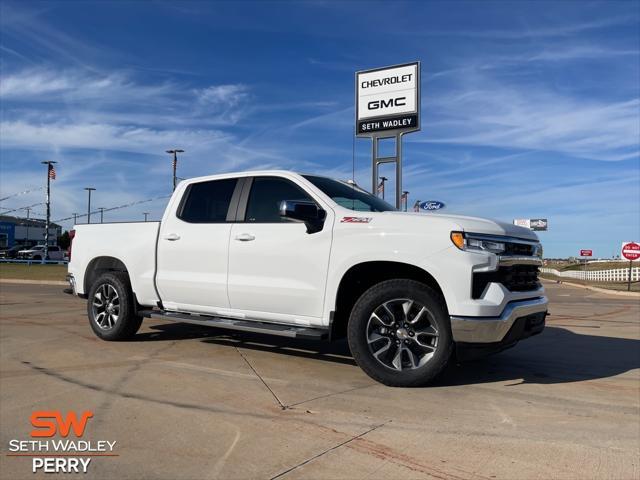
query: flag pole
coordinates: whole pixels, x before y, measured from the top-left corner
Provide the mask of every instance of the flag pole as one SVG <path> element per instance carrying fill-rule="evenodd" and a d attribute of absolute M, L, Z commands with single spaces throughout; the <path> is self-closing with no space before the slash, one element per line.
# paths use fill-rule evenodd
<path fill-rule="evenodd" d="M 42 161 L 41 163 L 47 165 L 47 175 L 46 198 L 46 212 L 45 237 L 45 241 L 44 252 L 42 262 L 43 264 L 48 258 L 49 241 L 50 219 L 50 185 L 52 164 L 57 163 L 56 161 Z"/>

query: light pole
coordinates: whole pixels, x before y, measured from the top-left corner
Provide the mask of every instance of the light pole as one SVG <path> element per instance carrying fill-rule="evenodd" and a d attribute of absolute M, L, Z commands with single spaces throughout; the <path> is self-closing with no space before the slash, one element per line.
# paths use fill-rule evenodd
<path fill-rule="evenodd" d="M 76 225 L 77 221 L 77 216 L 78 214 L 76 213 L 71 214 L 73 215 L 74 221 L 74 226 Z"/>
<path fill-rule="evenodd" d="M 402 199 L 404 203 L 404 211 L 407 212 L 408 204 L 408 197 L 409 191 L 403 191 L 402 195 Z"/>
<path fill-rule="evenodd" d="M 47 165 L 47 177 L 46 200 L 46 209 L 45 238 L 45 242 L 43 258 L 42 257 L 43 263 L 48 258 L 49 236 L 50 214 L 50 183 L 51 179 L 55 179 L 56 173 L 53 164 L 58 163 L 55 161 L 43 161 L 40 163 Z"/>
<path fill-rule="evenodd" d="M 143 212 L 144 217 L 144 221 L 147 222 L 147 218 L 149 214 L 149 212 Z"/>
<path fill-rule="evenodd" d="M 177 153 L 184 153 L 184 150 L 180 149 L 172 149 L 170 150 L 166 150 L 166 153 L 172 154 L 173 156 L 172 164 L 173 176 L 173 190 L 175 191 L 176 186 L 177 182 L 176 174 L 177 170 Z"/>
<path fill-rule="evenodd" d="M 103 213 L 105 209 L 104 207 L 99 207 L 98 210 L 100 210 L 100 223 L 103 223 Z"/>
<path fill-rule="evenodd" d="M 87 221 L 88 225 L 90 223 L 91 205 L 91 192 L 97 189 L 93 188 L 94 187 L 85 187 L 84 190 L 88 191 L 88 200 Z"/>
<path fill-rule="evenodd" d="M 30 213 L 31 207 L 26 207 L 27 214 L 26 219 L 27 219 L 26 228 L 26 234 L 25 245 L 28 245 L 29 241 L 29 235 L 30 217 Z"/>

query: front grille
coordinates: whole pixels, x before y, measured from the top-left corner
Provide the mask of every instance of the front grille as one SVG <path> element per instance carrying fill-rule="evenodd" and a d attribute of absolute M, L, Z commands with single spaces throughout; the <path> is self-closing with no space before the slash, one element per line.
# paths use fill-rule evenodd
<path fill-rule="evenodd" d="M 538 279 L 538 266 L 534 265 L 513 265 L 515 266 L 501 267 L 496 271 L 492 272 L 477 272 L 473 274 L 472 293 L 472 298 L 477 299 L 481 297 L 486 287 L 490 283 L 502 283 L 509 291 L 518 292 L 537 290 L 540 286 Z"/>
<path fill-rule="evenodd" d="M 521 243 L 514 243 L 510 242 L 505 244 L 505 255 L 522 256 L 532 256 L 534 253 L 534 245 Z"/>

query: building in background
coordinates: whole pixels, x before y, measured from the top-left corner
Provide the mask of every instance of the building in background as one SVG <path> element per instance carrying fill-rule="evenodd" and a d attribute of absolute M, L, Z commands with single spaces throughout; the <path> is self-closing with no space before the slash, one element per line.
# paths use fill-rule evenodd
<path fill-rule="evenodd" d="M 18 245 L 32 246 L 33 245 L 44 244 L 45 224 L 44 220 L 16 217 L 0 215 L 0 248 L 9 248 Z M 49 245 L 56 245 L 58 237 L 62 234 L 62 227 L 52 222 L 49 229 Z"/>

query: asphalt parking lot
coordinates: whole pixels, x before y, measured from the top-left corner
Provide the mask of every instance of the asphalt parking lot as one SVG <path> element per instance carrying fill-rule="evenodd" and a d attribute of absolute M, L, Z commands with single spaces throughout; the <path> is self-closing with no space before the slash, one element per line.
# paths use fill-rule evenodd
<path fill-rule="evenodd" d="M 544 333 L 498 355 L 470 364 L 453 366 L 435 386 L 418 389 L 394 389 L 374 383 L 354 363 L 345 344 L 317 344 L 147 320 L 134 342 L 114 343 L 101 342 L 89 330 L 84 301 L 62 294 L 62 287 L 0 284 L 0 432 L 2 449 L 0 477 L 9 479 L 33 477 L 30 458 L 6 456 L 10 439 L 29 439 L 33 410 L 94 411 L 85 433 L 86 440 L 116 440 L 115 457 L 93 457 L 88 478 L 319 478 L 436 478 L 440 479 L 589 478 L 634 479 L 640 476 L 640 301 L 636 298 L 609 296 L 577 288 L 547 284 L 552 316 Z"/>

